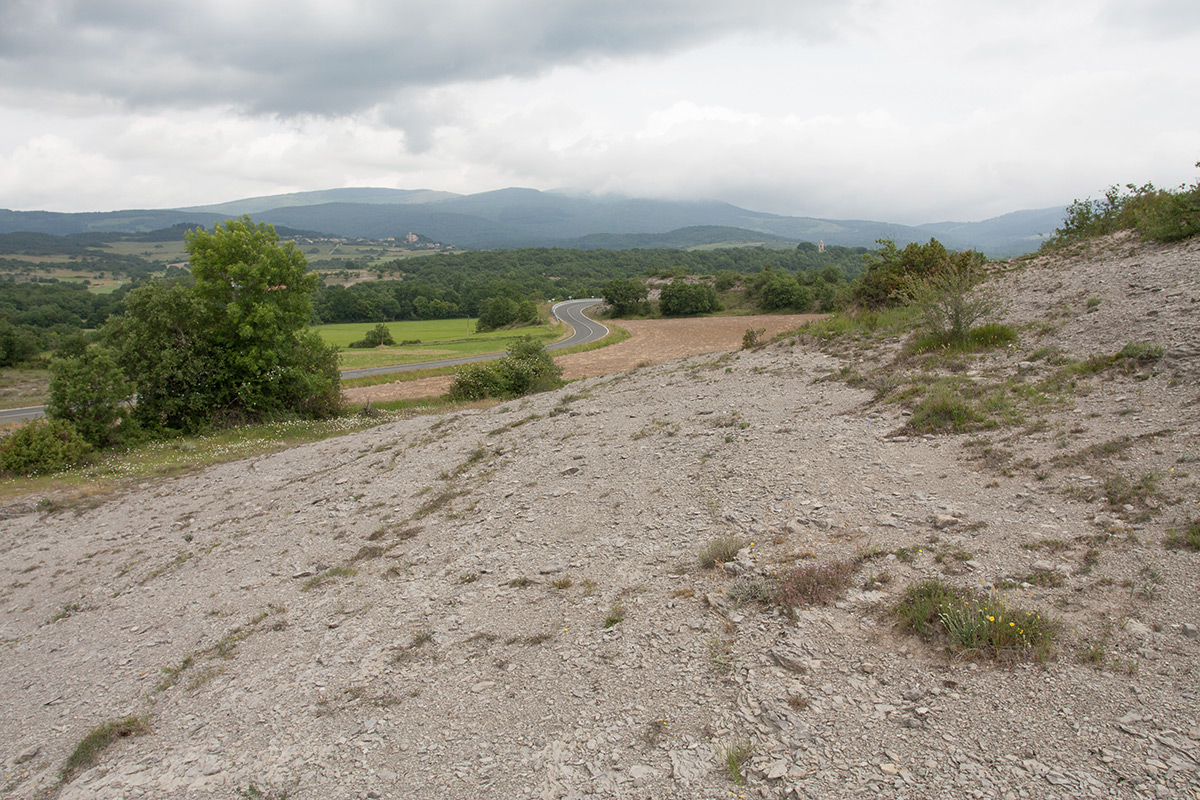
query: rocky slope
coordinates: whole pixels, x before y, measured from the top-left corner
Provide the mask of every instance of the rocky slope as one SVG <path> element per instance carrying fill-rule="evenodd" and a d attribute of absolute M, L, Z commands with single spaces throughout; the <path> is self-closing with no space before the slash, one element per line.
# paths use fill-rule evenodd
<path fill-rule="evenodd" d="M 825 346 L 795 338 L 752 352 L 705 356 L 586 381 L 496 408 L 397 420 L 369 431 L 178 477 L 141 483 L 90 504 L 39 512 L 14 505 L 0 524 L 0 753 L 3 797 L 117 798 L 808 797 L 1200 797 L 1200 553 L 1163 546 L 1166 538 L 1200 516 L 1200 243 L 1151 248 L 1119 236 L 1074 254 L 1010 265 L 996 280 L 1022 338 L 1016 347 L 943 367 L 1018 395 L 1070 362 L 1142 341 L 1164 350 L 1153 362 L 1085 374 L 1027 404 L 999 428 L 949 436 L 906 433 L 904 408 L 839 380 L 851 371 L 878 377 L 893 369 L 897 341 Z M 899 628 L 892 611 L 908 585 L 933 574 L 960 586 L 986 586 L 1061 623 L 1053 658 L 1006 664 L 958 656 Z M 787 610 L 739 599 L 755 575 L 862 557 L 852 585 L 834 603 Z M 118 739 L 60 787 L 59 771 L 90 730 L 134 716 L 146 732 Z M 697 554 L 714 539 L 731 533 L 747 544 L 725 568 L 700 569 Z M 1153 489 L 1111 501 L 1106 489 L 1117 475 L 1136 485 L 1149 472 Z M 743 786 L 726 767 L 726 755 L 746 755 Z"/>

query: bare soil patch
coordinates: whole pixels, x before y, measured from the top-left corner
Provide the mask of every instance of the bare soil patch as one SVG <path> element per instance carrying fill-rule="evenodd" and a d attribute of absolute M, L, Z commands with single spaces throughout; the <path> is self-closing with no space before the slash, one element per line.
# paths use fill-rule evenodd
<path fill-rule="evenodd" d="M 685 357 L 739 349 L 747 328 L 763 329 L 767 338 L 789 330 L 793 330 L 824 315 L 794 314 L 745 317 L 719 317 L 661 320 L 620 320 L 615 322 L 630 332 L 630 338 L 615 345 L 560 357 L 555 360 L 562 366 L 564 378 L 571 380 L 620 372 L 642 365 L 654 365 Z M 348 389 L 343 394 L 351 402 L 381 402 L 429 397 L 446 393 L 452 382 L 452 376 L 435 377 Z"/>

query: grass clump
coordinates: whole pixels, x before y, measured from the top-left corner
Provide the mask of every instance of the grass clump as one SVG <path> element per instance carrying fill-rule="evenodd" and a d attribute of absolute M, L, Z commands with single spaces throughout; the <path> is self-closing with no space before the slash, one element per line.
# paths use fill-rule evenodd
<path fill-rule="evenodd" d="M 747 779 L 743 770 L 753 754 L 753 744 L 748 740 L 741 740 L 733 744 L 722 748 L 722 760 L 727 775 L 734 784 L 740 786 L 745 785 Z"/>
<path fill-rule="evenodd" d="M 986 420 L 964 397 L 948 385 L 937 385 L 914 407 L 912 416 L 906 426 L 910 431 L 918 433 L 931 433 L 945 431 L 962 432 L 982 426 Z"/>
<path fill-rule="evenodd" d="M 603 627 L 607 629 L 611 628 L 624 621 L 625 611 L 624 607 L 619 603 L 614 603 L 611 607 L 603 622 Z"/>
<path fill-rule="evenodd" d="M 1169 549 L 1188 549 L 1194 551 L 1200 551 L 1200 518 L 1189 523 L 1182 533 L 1174 530 L 1168 532 L 1165 544 Z"/>
<path fill-rule="evenodd" d="M 306 591 L 316 588 L 339 577 L 349 577 L 357 574 L 357 568 L 347 565 L 339 565 L 330 568 L 319 574 L 311 578 L 302 585 L 301 590 Z"/>
<path fill-rule="evenodd" d="M 713 540 L 699 553 L 699 563 L 702 568 L 709 569 L 734 560 L 741 549 L 745 546 L 745 542 L 736 536 L 726 535 Z"/>
<path fill-rule="evenodd" d="M 980 593 L 951 586 L 934 577 L 909 587 L 895 609 L 902 626 L 927 639 L 942 638 L 947 642 L 947 650 L 952 656 L 1018 660 L 1026 659 L 1043 660 L 1050 655 L 1058 629 L 1057 623 L 1034 611 L 1010 607 L 1003 596 L 992 593 Z"/>
<path fill-rule="evenodd" d="M 106 722 L 92 729 L 76 746 L 68 757 L 59 773 L 60 783 L 67 783 L 80 773 L 91 767 L 105 750 L 120 739 L 149 733 L 149 719 L 144 716 L 129 716 L 124 719 Z"/>

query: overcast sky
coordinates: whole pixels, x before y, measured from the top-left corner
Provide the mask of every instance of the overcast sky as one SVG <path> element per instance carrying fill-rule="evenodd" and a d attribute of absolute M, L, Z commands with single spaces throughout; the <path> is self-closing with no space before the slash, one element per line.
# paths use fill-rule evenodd
<path fill-rule="evenodd" d="M 0 4 L 0 208 L 87 211 L 196 205 L 275 193 L 354 186 L 477 192 L 512 186 L 653 197 L 715 199 L 774 213 L 912 223 L 982 219 L 1020 209 L 1059 205 L 1128 182 L 1174 186 L 1200 177 L 1200 2 L 1193 0 L 1010 0 L 986 3 L 951 0 L 209 0 L 201 4 L 137 0 L 3 0 Z"/>

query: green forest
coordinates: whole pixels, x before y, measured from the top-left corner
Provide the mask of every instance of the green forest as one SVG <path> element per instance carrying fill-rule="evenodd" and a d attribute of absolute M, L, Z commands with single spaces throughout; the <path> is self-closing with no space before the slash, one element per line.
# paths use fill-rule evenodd
<path fill-rule="evenodd" d="M 345 286 L 324 279 L 331 274 L 309 265 L 320 279 L 313 297 L 312 324 L 444 319 L 485 316 L 489 310 L 509 305 L 495 300 L 503 297 L 527 311 L 530 303 L 585 296 L 604 296 L 606 284 L 615 279 L 669 279 L 703 275 L 720 292 L 743 290 L 750 305 L 763 310 L 828 310 L 834 301 L 834 287 L 860 275 L 869 249 L 831 246 L 821 252 L 816 244 L 803 243 L 791 251 L 758 247 L 696 250 L 643 249 L 615 250 L 540 248 L 446 253 L 417 258 L 397 258 L 384 262 L 348 259 L 318 265 L 340 271 L 357 270 L 376 277 Z M 105 251 L 115 237 L 98 234 L 55 236 L 43 234 L 0 234 L 0 367 L 35 362 L 46 353 L 80 348 L 87 334 L 123 310 L 128 291 L 152 282 L 191 284 L 193 278 L 186 268 L 133 255 Z M 173 241 L 183 230 L 176 228 L 137 236 L 143 242 Z M 677 303 L 666 308 L 692 308 Z"/>

